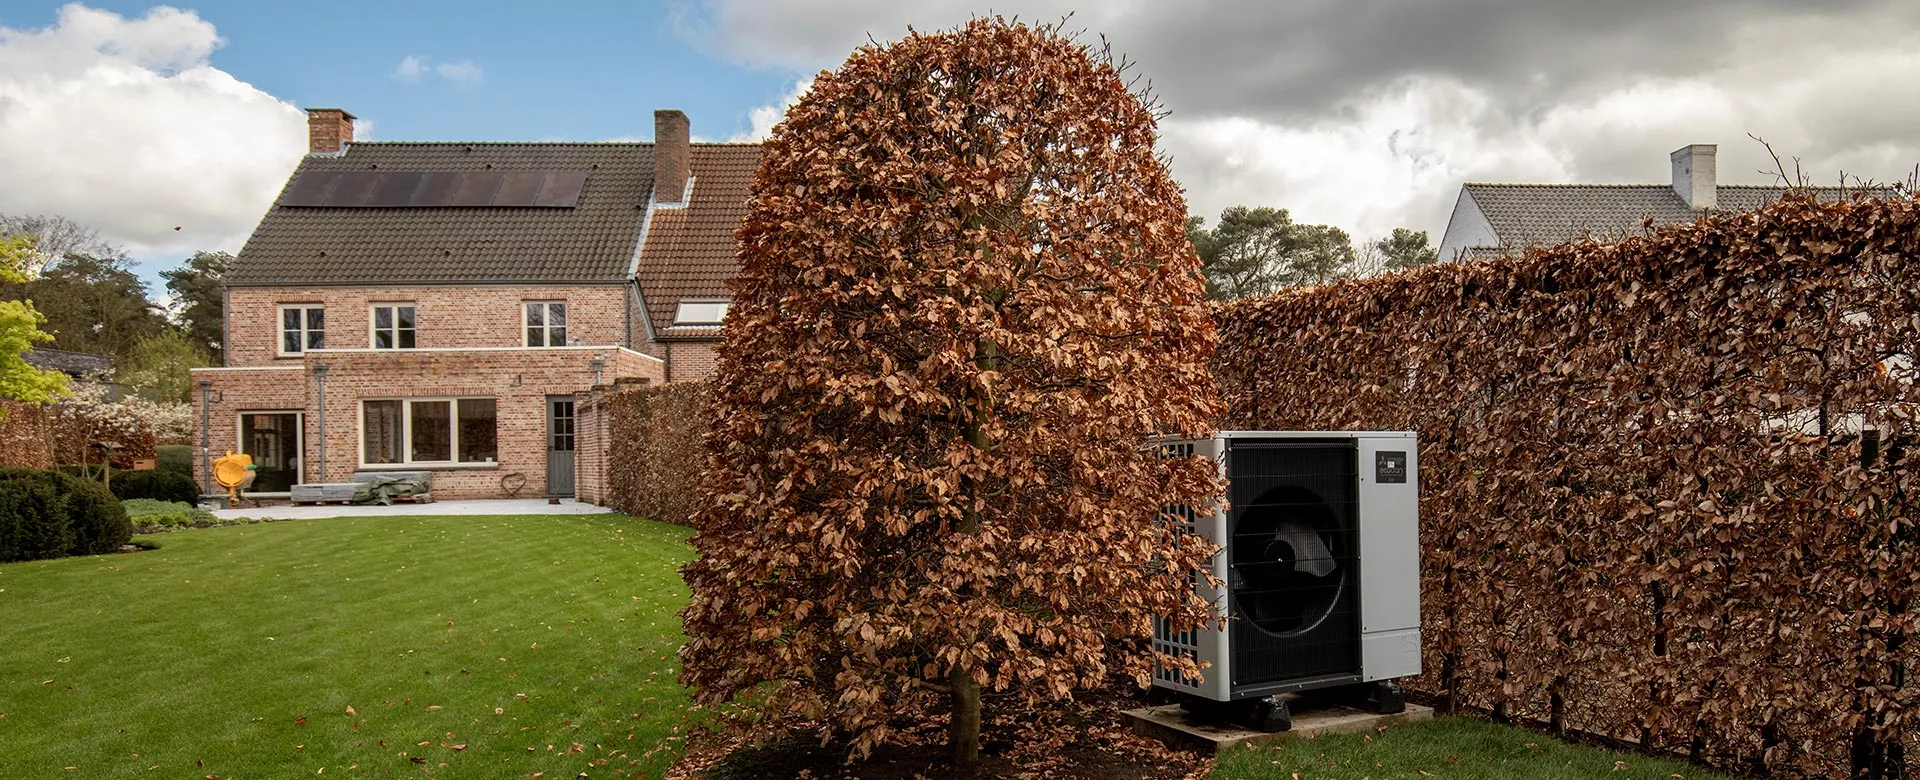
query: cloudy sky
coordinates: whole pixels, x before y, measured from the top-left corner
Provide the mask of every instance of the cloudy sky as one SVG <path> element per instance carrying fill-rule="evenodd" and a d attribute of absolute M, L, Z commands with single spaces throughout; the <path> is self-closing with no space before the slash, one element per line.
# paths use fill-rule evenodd
<path fill-rule="evenodd" d="M 384 140 L 648 138 L 652 108 L 686 109 L 699 136 L 722 140 L 764 133 L 807 79 L 865 41 L 953 25 L 987 10 L 1047 21 L 1073 11 L 1073 23 L 1131 57 L 1170 111 L 1162 138 L 1195 213 L 1212 216 L 1231 204 L 1286 206 L 1301 220 L 1339 225 L 1364 238 L 1404 225 L 1440 234 L 1461 181 L 1665 182 L 1668 152 L 1687 143 L 1719 143 L 1722 183 L 1765 183 L 1771 163 L 1749 133 L 1765 137 L 1823 184 L 1845 173 L 1883 180 L 1904 177 L 1920 159 L 1920 3 L 1903 0 L 1609 0 L 1229 0 L 1058 2 L 695 0 L 655 3 L 575 2 L 511 11 L 464 2 L 401 4 L 355 0 L 308 6 L 216 0 L 178 9 L 141 3 L 51 4 L 12 0 L 0 7 L 0 213 L 59 212 L 96 226 L 155 271 L 200 248 L 236 249 L 304 150 L 303 106 L 341 106 L 362 117 L 362 135 Z"/>

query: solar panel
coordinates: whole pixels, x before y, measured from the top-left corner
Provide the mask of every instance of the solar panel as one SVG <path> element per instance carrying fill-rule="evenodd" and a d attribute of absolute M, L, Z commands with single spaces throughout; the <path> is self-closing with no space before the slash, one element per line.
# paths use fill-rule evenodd
<path fill-rule="evenodd" d="M 430 172 L 424 174 L 422 183 L 410 205 L 417 207 L 443 207 L 450 204 L 457 189 L 466 175 L 453 172 Z"/>
<path fill-rule="evenodd" d="M 314 207 L 325 205 L 329 193 L 333 188 L 337 180 L 336 172 L 320 171 L 309 171 L 299 175 L 281 201 L 282 205 L 291 206 Z"/>
<path fill-rule="evenodd" d="M 328 199 L 326 205 L 334 207 L 363 207 L 368 205 L 375 188 L 381 180 L 382 174 L 374 171 L 346 171 L 338 174 L 339 180 Z"/>
<path fill-rule="evenodd" d="M 577 203 L 587 176 L 585 171 L 557 171 L 548 173 L 544 186 L 531 205 L 542 207 L 574 207 Z"/>
<path fill-rule="evenodd" d="M 449 205 L 459 207 L 474 207 L 487 206 L 492 203 L 495 191 L 499 189 L 502 177 L 498 174 L 476 173 L 462 174 L 462 180 L 456 190 Z"/>
<path fill-rule="evenodd" d="M 545 172 L 533 171 L 516 171 L 505 174 L 503 184 L 496 193 L 491 204 L 497 207 L 525 207 L 534 205 L 534 201 L 539 192 L 546 177 Z"/>
<path fill-rule="evenodd" d="M 404 207 L 414 205 L 414 196 L 425 174 L 416 172 L 390 172 L 383 175 L 367 203 L 371 207 Z"/>
<path fill-rule="evenodd" d="M 340 208 L 475 207 L 508 207 L 571 208 L 577 205 L 589 173 L 585 171 L 446 172 L 360 170 L 356 171 L 310 171 L 298 174 L 279 204 L 283 206 Z"/>

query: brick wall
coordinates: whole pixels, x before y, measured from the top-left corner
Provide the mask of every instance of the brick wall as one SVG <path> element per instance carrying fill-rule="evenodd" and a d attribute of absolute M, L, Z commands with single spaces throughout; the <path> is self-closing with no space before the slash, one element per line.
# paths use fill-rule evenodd
<path fill-rule="evenodd" d="M 587 346 L 627 345 L 629 292 L 623 284 L 581 286 L 516 285 L 320 287 L 239 287 L 226 290 L 227 365 L 247 366 L 294 362 L 300 358 L 278 356 L 280 304 L 319 304 L 325 307 L 326 345 L 331 348 L 367 348 L 371 346 L 370 305 L 376 302 L 412 302 L 416 307 L 418 348 L 471 347 L 516 347 L 524 344 L 523 303 L 529 301 L 567 301 L 569 343 L 574 339 Z M 641 322 L 632 322 L 635 342 L 645 338 Z"/>
<path fill-rule="evenodd" d="M 216 455 L 239 445 L 237 415 L 243 411 L 303 411 L 305 481 L 347 482 L 361 467 L 361 401 L 374 398 L 474 397 L 496 399 L 496 462 L 492 465 L 419 467 L 433 472 L 433 495 L 447 499 L 503 496 L 502 477 L 515 472 L 526 478 L 518 496 L 537 496 L 546 494 L 547 395 L 572 395 L 593 386 L 592 359 L 602 359 L 601 381 L 663 381 L 664 365 L 659 361 L 617 348 L 562 348 L 552 349 L 405 350 L 373 352 L 314 351 L 293 364 L 291 371 L 277 367 L 233 368 L 195 371 L 195 379 L 211 381 L 219 399 L 211 404 L 210 445 Z M 319 383 L 314 367 L 325 364 L 325 432 L 320 427 Z M 196 416 L 196 445 L 201 437 Z M 197 476 L 205 466 L 196 462 Z M 196 414 L 200 397 L 196 386 Z"/>
<path fill-rule="evenodd" d="M 669 374 L 673 382 L 700 381 L 711 378 L 717 365 L 717 359 L 714 342 L 674 342 L 667 345 L 669 349 L 668 359 L 670 366 Z"/>

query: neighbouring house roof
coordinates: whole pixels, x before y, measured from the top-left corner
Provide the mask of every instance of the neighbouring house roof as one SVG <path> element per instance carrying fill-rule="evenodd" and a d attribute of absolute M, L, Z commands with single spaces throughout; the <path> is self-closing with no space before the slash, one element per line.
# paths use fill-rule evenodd
<path fill-rule="evenodd" d="M 225 283 L 231 286 L 431 283 L 621 283 L 628 279 L 653 185 L 652 143 L 352 142 L 339 153 L 306 156 L 227 272 Z M 480 206 L 406 206 L 407 197 L 381 198 L 379 184 L 409 173 L 475 173 L 547 172 L 550 192 L 538 189 L 526 198 L 511 197 L 512 184 L 498 185 L 497 197 L 476 201 L 447 198 L 425 202 L 480 202 Z M 368 197 L 356 199 L 343 194 L 352 185 L 335 174 L 358 172 Z M 566 183 L 583 175 L 576 197 Z M 457 186 L 465 179 L 441 176 L 438 180 Z"/>
<path fill-rule="evenodd" d="M 26 363 L 39 368 L 59 371 L 77 380 L 89 374 L 110 372 L 112 368 L 112 358 L 107 356 L 53 349 L 34 348 L 25 352 L 22 356 Z"/>
<path fill-rule="evenodd" d="M 636 274 L 657 339 L 714 339 L 721 329 L 713 326 L 676 326 L 672 324 L 680 300 L 726 300 L 731 297 L 726 282 L 740 271 L 734 236 L 746 213 L 748 193 L 759 164 L 761 148 L 756 144 L 722 144 L 701 143 L 691 145 L 692 194 L 688 207 L 656 207 L 647 231 Z"/>
<path fill-rule="evenodd" d="M 1498 246 L 1470 246 L 1462 249 L 1462 260 L 1497 255 L 1531 246 L 1553 246 L 1583 237 L 1618 238 L 1643 234 L 1648 219 L 1656 226 L 1694 220 L 1709 211 L 1690 208 L 1671 185 L 1539 184 L 1464 183 L 1463 197 L 1471 198 L 1497 238 Z M 1785 187 L 1722 185 L 1717 187 L 1715 212 L 1737 212 L 1755 210 L 1775 202 L 1787 191 Z M 1857 188 L 1809 187 L 1821 200 L 1841 200 L 1861 191 Z"/>

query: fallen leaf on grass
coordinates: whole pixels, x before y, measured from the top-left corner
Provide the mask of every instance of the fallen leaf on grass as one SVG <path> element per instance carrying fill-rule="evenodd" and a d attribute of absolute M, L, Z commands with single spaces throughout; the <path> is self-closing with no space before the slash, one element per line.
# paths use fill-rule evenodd
<path fill-rule="evenodd" d="M 409 761 L 413 763 L 423 765 L 427 763 L 427 759 L 420 757 L 409 757 Z"/>
<path fill-rule="evenodd" d="M 1623 771 L 1629 769 L 1628 763 L 1624 761 L 1616 761 L 1613 768 L 1614 772 Z"/>
<path fill-rule="evenodd" d="M 348 704 L 345 709 L 345 714 L 352 715 L 357 715 L 355 708 Z"/>
<path fill-rule="evenodd" d="M 464 743 L 452 745 L 451 749 L 455 751 L 462 751 L 466 749 L 468 745 Z"/>

